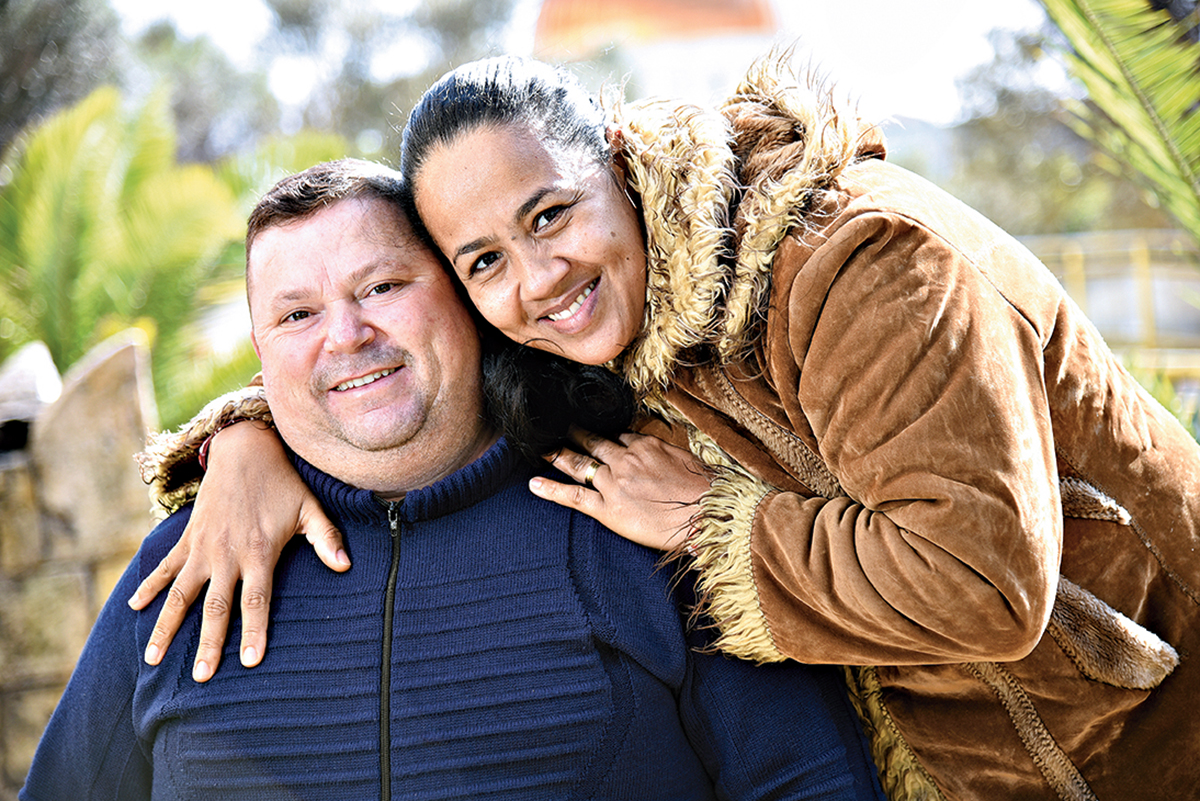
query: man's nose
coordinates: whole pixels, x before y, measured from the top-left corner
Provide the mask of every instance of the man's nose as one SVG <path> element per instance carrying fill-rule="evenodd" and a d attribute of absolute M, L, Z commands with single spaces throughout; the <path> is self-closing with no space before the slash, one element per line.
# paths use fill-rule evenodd
<path fill-rule="evenodd" d="M 354 352 L 373 340 L 375 336 L 375 330 L 356 303 L 330 308 L 328 312 L 325 335 L 325 349 L 329 352 Z"/>

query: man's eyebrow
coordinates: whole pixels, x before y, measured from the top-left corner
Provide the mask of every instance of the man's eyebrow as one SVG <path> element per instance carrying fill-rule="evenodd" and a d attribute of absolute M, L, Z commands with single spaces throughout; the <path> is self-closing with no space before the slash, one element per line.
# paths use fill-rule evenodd
<path fill-rule="evenodd" d="M 544 187 L 537 190 L 523 203 L 517 209 L 513 218 L 515 222 L 519 222 L 537 207 L 547 195 L 554 191 L 554 187 Z M 456 261 L 461 256 L 482 249 L 492 241 L 495 237 L 485 236 L 466 243 L 456 249 L 452 261 Z"/>
<path fill-rule="evenodd" d="M 297 287 L 281 291 L 268 299 L 268 307 L 273 309 L 299 301 L 306 300 L 318 295 L 320 291 L 309 287 Z M 395 267 L 397 272 L 403 270 L 403 266 L 387 259 L 376 259 L 366 263 L 349 273 L 347 278 L 350 283 L 357 283 L 366 279 L 375 273 Z"/>

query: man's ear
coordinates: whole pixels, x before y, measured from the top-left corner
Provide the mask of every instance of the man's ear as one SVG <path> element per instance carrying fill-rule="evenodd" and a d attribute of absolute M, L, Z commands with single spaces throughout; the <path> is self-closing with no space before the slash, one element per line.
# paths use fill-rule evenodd
<path fill-rule="evenodd" d="M 261 351 L 258 344 L 253 328 L 250 333 L 251 342 L 254 349 L 256 355 L 261 363 Z"/>

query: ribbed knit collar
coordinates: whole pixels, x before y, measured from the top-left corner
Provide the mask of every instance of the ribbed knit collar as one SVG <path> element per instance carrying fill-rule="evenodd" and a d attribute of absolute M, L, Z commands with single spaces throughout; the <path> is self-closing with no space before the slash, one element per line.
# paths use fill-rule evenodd
<path fill-rule="evenodd" d="M 479 503 L 509 485 L 526 480 L 532 475 L 532 470 L 502 437 L 478 459 L 430 486 L 408 492 L 399 506 L 400 518 L 407 522 L 426 520 L 446 515 Z M 348 485 L 320 471 L 294 454 L 293 459 L 301 476 L 317 496 L 328 514 L 336 520 L 360 524 L 377 522 L 381 517 L 386 518 L 386 507 L 373 492 Z"/>

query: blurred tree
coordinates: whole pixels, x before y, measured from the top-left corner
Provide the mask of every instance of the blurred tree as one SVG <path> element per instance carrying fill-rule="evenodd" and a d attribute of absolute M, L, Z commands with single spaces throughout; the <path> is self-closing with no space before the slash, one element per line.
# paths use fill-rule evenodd
<path fill-rule="evenodd" d="M 111 76 L 111 63 L 118 30 L 118 21 L 106 0 L 0 0 L 0 156 L 26 125 L 61 107 L 79 100 Z"/>
<path fill-rule="evenodd" d="M 125 86 L 136 86 L 146 74 L 151 88 L 164 84 L 170 88 L 172 111 L 175 117 L 180 160 L 187 162 L 210 162 L 255 142 L 258 138 L 279 130 L 280 106 L 271 92 L 264 72 L 243 70 L 234 65 L 227 54 L 206 37 L 182 39 L 171 22 L 160 21 L 147 28 L 131 45 L 132 58 L 123 75 Z"/>
<path fill-rule="evenodd" d="M 1069 68 L 1087 90 L 1087 100 L 1072 104 L 1076 129 L 1112 156 L 1111 166 L 1130 174 L 1155 193 L 1165 208 L 1200 242 L 1200 107 L 1200 12 L 1196 0 L 1041 0 L 1044 7 L 1065 38 L 1063 50 Z"/>
<path fill-rule="evenodd" d="M 301 135 L 286 144 L 272 143 L 260 155 L 224 165 L 220 171 L 206 165 L 178 165 L 174 127 L 165 91 L 155 93 L 136 114 L 125 113 L 116 89 L 103 88 L 28 132 L 3 165 L 13 177 L 0 191 L 0 360 L 29 340 L 45 341 L 60 371 L 65 371 L 95 343 L 126 327 L 139 326 L 151 336 L 154 380 L 162 425 L 173 426 L 189 417 L 203 400 L 249 379 L 258 365 L 245 340 L 224 353 L 215 352 L 202 328 L 205 312 L 222 297 L 221 288 L 239 287 L 244 257 L 242 242 L 247 205 L 265 181 L 317 161 L 345 154 L 345 142 L 326 135 Z"/>
<path fill-rule="evenodd" d="M 337 64 L 337 69 L 325 73 L 313 72 L 313 85 L 299 111 L 301 122 L 309 127 L 336 131 L 352 142 L 368 157 L 395 155 L 398 146 L 397 131 L 403 124 L 408 110 L 428 85 L 445 71 L 462 62 L 498 52 L 499 34 L 510 17 L 515 0 L 433 0 L 413 5 L 404 14 L 387 11 L 383 4 L 362 0 L 337 3 L 326 0 L 264 0 L 276 16 L 277 28 L 263 44 L 266 60 L 277 67 L 299 62 Z"/>
<path fill-rule="evenodd" d="M 1037 33 L 1020 33 L 1000 30 L 989 34 L 995 55 L 991 63 L 980 66 L 959 82 L 967 120 L 953 130 L 953 169 L 943 182 L 947 189 L 1009 231 L 1019 235 L 1110 229 L 1168 226 L 1169 220 L 1152 196 L 1109 168 L 1107 155 L 1072 130 L 1062 109 L 1063 97 L 1047 87 L 1038 72 L 1048 65 L 1045 37 Z"/>

